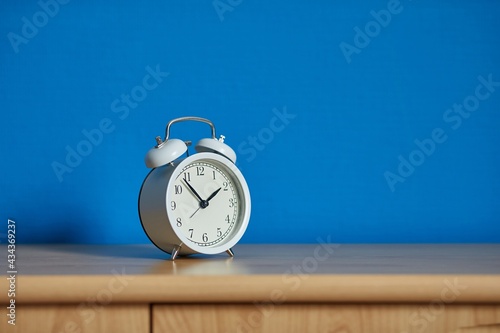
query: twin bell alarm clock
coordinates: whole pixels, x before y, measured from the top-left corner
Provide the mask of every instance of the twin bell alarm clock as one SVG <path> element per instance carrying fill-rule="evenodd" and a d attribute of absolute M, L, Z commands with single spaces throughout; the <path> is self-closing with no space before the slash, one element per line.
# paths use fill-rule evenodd
<path fill-rule="evenodd" d="M 138 206 L 141 224 L 149 239 L 160 249 L 170 254 L 173 261 L 178 255 L 203 254 L 215 254 L 226 252 L 233 257 L 232 247 L 242 238 L 250 219 L 251 203 L 249 188 L 242 174 L 235 165 L 236 157 L 234 150 L 225 143 L 222 135 L 217 140 L 215 126 L 209 119 L 195 117 L 182 117 L 171 120 L 167 125 L 164 140 L 156 136 L 156 145 L 148 151 L 145 157 L 146 166 L 152 169 L 146 177 L 140 190 Z M 211 129 L 211 137 L 202 139 L 195 145 L 196 153 L 189 155 L 188 147 L 191 142 L 169 137 L 170 129 L 173 124 L 187 121 L 207 123 Z"/>

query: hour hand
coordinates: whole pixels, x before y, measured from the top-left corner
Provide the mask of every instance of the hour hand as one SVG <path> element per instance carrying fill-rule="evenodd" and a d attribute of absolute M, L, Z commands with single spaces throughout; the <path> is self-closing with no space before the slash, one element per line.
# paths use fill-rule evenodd
<path fill-rule="evenodd" d="M 211 200 L 212 198 L 216 196 L 216 194 L 222 189 L 220 188 L 218 189 L 211 194 L 206 200 L 207 202 Z"/>

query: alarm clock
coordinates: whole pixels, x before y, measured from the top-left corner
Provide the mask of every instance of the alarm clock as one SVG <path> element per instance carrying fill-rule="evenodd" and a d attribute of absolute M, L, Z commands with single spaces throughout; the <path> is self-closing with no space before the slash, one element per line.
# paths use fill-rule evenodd
<path fill-rule="evenodd" d="M 233 149 L 224 142 L 225 138 L 222 134 L 217 140 L 215 126 L 210 120 L 198 117 L 182 117 L 171 120 L 167 125 L 164 140 L 156 136 L 156 145 L 148 151 L 145 157 L 146 166 L 152 169 L 146 177 L 141 187 L 138 202 L 139 217 L 145 233 L 155 246 L 171 255 L 171 259 L 175 260 L 179 255 L 202 254 L 216 254 L 225 252 L 233 257 L 232 247 L 241 239 L 249 223 L 251 207 L 251 200 L 248 185 L 239 169 L 235 165 L 236 155 Z M 188 147 L 192 142 L 169 137 L 172 124 L 186 121 L 194 121 L 208 124 L 211 129 L 211 137 L 202 139 L 195 145 L 196 153 L 190 155 Z"/>

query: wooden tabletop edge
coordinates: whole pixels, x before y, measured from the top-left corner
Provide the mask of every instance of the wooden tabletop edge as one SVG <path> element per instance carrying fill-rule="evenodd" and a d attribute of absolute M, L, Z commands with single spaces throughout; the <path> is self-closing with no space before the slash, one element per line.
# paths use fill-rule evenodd
<path fill-rule="evenodd" d="M 394 302 L 400 303 L 417 302 L 430 302 L 434 300 L 443 300 L 455 303 L 500 303 L 500 275 L 479 275 L 463 274 L 429 275 L 401 274 L 359 275 L 351 274 L 305 275 L 292 274 L 258 275 L 204 275 L 200 276 L 166 275 L 68 275 L 34 276 L 25 275 L 18 277 L 18 301 L 24 303 L 79 303 L 93 299 L 97 302 L 142 303 L 196 303 L 219 302 L 244 302 L 267 301 L 275 299 L 287 302 Z M 5 302 L 3 294 L 0 303 Z"/>

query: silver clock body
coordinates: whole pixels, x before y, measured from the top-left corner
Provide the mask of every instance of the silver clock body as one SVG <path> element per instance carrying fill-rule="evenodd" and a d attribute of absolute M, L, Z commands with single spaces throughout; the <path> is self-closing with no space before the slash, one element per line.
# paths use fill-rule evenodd
<path fill-rule="evenodd" d="M 186 255 L 199 253 L 212 254 L 227 252 L 232 255 L 231 249 L 242 237 L 247 227 L 250 218 L 251 200 L 248 186 L 242 174 L 233 162 L 224 156 L 213 152 L 200 152 L 182 159 L 178 159 L 160 167 L 153 168 L 144 181 L 140 190 L 138 207 L 140 219 L 144 230 L 151 241 L 160 249 L 171 254 L 173 259 L 178 255 Z"/>

